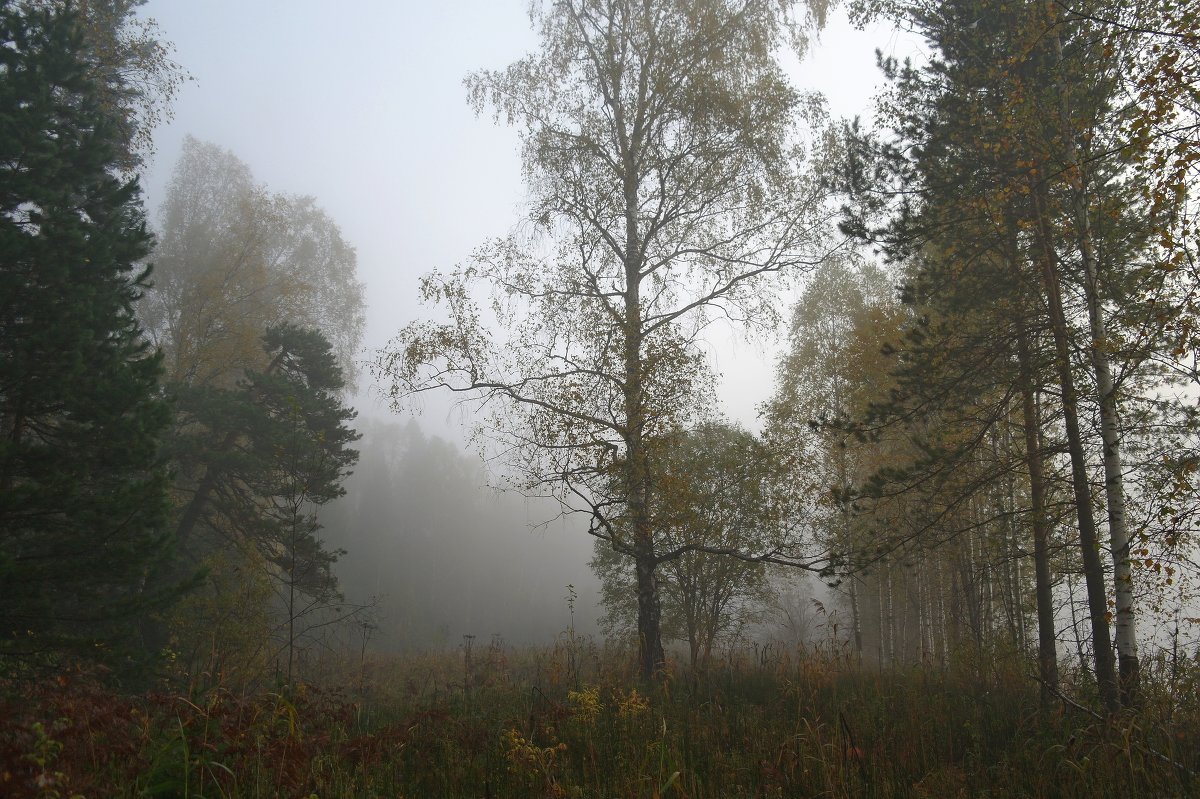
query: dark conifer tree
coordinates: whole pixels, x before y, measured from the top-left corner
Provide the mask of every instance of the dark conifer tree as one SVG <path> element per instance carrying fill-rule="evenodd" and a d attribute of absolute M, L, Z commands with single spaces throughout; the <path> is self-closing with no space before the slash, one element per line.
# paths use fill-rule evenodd
<path fill-rule="evenodd" d="M 307 629 L 357 611 L 354 607 L 344 608 L 332 566 L 342 551 L 327 547 L 320 537 L 319 508 L 343 494 L 342 482 L 359 455 L 350 445 L 360 437 L 348 424 L 356 414 L 340 400 L 345 380 L 328 340 L 321 333 L 287 324 L 270 328 L 262 338 L 268 362 L 261 370 L 248 370 L 237 386 L 228 389 L 180 384 L 171 387 L 179 414 L 170 447 L 179 473 L 190 477 L 180 482 L 182 499 L 175 528 L 184 561 L 176 565 L 178 578 L 216 551 L 235 552 L 237 561 L 259 565 L 274 590 L 278 623 L 273 634 L 290 680 L 296 653 Z"/>
<path fill-rule="evenodd" d="M 0 295 L 0 655 L 6 667 L 33 661 L 54 662 L 53 654 L 75 650 L 94 655 L 116 652 L 133 637 L 131 616 L 146 606 L 145 576 L 164 550 L 167 478 L 157 446 L 170 414 L 158 388 L 161 360 L 146 343 L 132 308 L 146 288 L 148 272 L 139 262 L 151 251 L 137 182 L 116 177 L 123 150 L 120 122 L 102 100 L 104 92 L 89 64 L 78 16 L 66 11 L 0 0 Z"/>

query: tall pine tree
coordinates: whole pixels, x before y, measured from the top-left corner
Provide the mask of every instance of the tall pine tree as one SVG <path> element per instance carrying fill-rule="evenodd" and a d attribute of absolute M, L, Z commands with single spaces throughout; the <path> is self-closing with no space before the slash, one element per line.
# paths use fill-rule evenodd
<path fill-rule="evenodd" d="M 181 558 L 175 565 L 177 578 L 183 578 L 200 562 L 210 571 L 198 599 L 170 629 L 157 632 L 173 636 L 190 668 L 210 668 L 194 658 L 217 658 L 227 663 L 245 658 L 233 639 L 213 638 L 203 653 L 188 650 L 199 631 L 222 625 L 229 612 L 225 562 L 265 583 L 276 596 L 262 636 L 270 640 L 280 670 L 291 681 L 296 663 L 315 631 L 360 612 L 363 608 L 343 602 L 332 567 L 342 551 L 327 547 L 320 536 L 319 509 L 343 494 L 342 482 L 359 455 L 350 445 L 360 437 L 349 425 L 356 413 L 343 404 L 344 377 L 328 340 L 319 332 L 286 324 L 269 328 L 261 340 L 267 363 L 262 370 L 248 370 L 234 388 L 181 384 L 170 385 L 177 411 L 176 425 L 168 439 L 177 477 L 178 514 L 175 524 Z"/>

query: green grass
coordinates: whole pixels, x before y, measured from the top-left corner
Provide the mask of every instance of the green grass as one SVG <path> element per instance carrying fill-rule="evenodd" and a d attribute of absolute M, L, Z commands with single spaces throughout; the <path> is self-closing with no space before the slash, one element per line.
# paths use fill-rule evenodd
<path fill-rule="evenodd" d="M 31 687 L 8 685 L 0 717 L 0 795 L 16 797 L 496 797 L 1144 797 L 1187 796 L 1197 789 L 1188 772 L 1200 768 L 1196 692 L 1169 699 L 1150 676 L 1147 707 L 1141 714 L 1102 722 L 1062 705 L 1040 711 L 1036 686 L 1018 671 L 916 668 L 879 673 L 834 659 L 781 653 L 729 658 L 700 675 L 676 673 L 651 687 L 637 684 L 628 653 L 564 640 L 554 649 L 508 652 L 497 646 L 473 652 L 468 664 L 462 652 L 371 662 L 355 697 L 306 686 L 287 692 L 237 693 L 218 686 L 188 695 L 166 692 L 134 697 L 120 696 L 81 676 Z"/>

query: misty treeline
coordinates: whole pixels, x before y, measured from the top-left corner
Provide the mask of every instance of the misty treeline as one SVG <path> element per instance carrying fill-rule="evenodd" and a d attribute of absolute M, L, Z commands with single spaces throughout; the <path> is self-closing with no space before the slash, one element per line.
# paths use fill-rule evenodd
<path fill-rule="evenodd" d="M 573 624 L 582 632 L 594 629 L 592 583 L 577 519 L 559 518 L 557 505 L 489 488 L 489 477 L 478 461 L 447 441 L 425 434 L 412 419 L 404 423 L 369 420 L 361 424 L 360 461 L 345 485 L 348 495 L 320 513 L 331 543 L 347 551 L 335 569 L 348 597 L 372 606 L 367 633 L 370 651 L 395 653 L 455 650 L 471 635 L 481 647 L 494 641 L 514 645 L 544 645 Z M 569 584 L 582 597 L 571 614 Z M 357 628 L 350 639 L 361 645 Z"/>
<path fill-rule="evenodd" d="M 445 316 L 411 323 L 368 361 L 370 375 L 397 409 L 427 391 L 453 392 L 478 410 L 474 436 L 488 469 L 412 424 L 358 423 L 349 404 L 366 311 L 352 246 L 314 199 L 270 192 L 232 152 L 187 138 L 156 220 L 148 223 L 135 178 L 185 73 L 131 1 L 0 0 L 3 224 L 0 228 L 0 660 L 10 676 L 97 660 L 121 675 L 167 674 L 195 681 L 295 681 L 326 654 L 458 647 L 466 635 L 528 642 L 571 625 L 585 554 L 551 539 L 592 536 L 605 634 L 632 647 L 643 680 L 667 671 L 672 641 L 697 670 L 751 637 L 828 647 L 848 665 L 1027 663 L 1048 698 L 1065 693 L 1109 711 L 1140 705 L 1148 683 L 1173 689 L 1195 671 L 1197 398 L 1196 209 L 1198 48 L 1196 10 L 1170 3 L 908 2 L 855 4 L 857 20 L 885 18 L 926 38 L 927 62 L 884 60 L 875 129 L 829 119 L 822 97 L 795 86 L 780 59 L 805 52 L 829 9 L 772 0 L 572 0 L 533 6 L 541 48 L 506 68 L 467 76 L 470 103 L 519 130 L 528 210 L 509 236 L 482 244 L 465 263 L 424 277 L 420 293 Z M 786 341 L 774 389 L 762 387 L 761 433 L 721 417 L 710 334 L 727 330 Z"/>
<path fill-rule="evenodd" d="M 588 517 L 607 606 L 606 624 L 636 641 L 643 679 L 667 668 L 666 639 L 686 639 L 694 664 L 710 657 L 712 632 L 766 607 L 767 566 L 818 575 L 835 589 L 841 644 L 852 660 L 879 665 L 1030 662 L 1044 699 L 1081 690 L 1108 711 L 1139 706 L 1147 663 L 1174 688 L 1195 662 L 1195 323 L 1196 11 L 1173 4 L 922 2 L 855 5 L 859 22 L 883 17 L 924 37 L 930 56 L 923 64 L 882 58 L 876 128 L 828 120 L 821 98 L 794 87 L 777 59 L 804 48 L 827 8 L 770 2 L 649 4 L 577 1 L 533 8 L 542 48 L 504 69 L 474 73 L 465 82 L 475 108 L 518 129 L 529 211 L 511 235 L 482 245 L 467 263 L 425 277 L 422 295 L 445 316 L 410 324 L 375 358 L 373 372 L 399 407 L 426 391 L 451 392 L 478 402 L 484 417 L 477 429 L 514 485 Z M 724 323 L 751 334 L 778 332 L 788 317 L 778 298 L 799 287 L 775 394 L 766 399 L 758 437 L 719 419 L 707 335 Z"/>

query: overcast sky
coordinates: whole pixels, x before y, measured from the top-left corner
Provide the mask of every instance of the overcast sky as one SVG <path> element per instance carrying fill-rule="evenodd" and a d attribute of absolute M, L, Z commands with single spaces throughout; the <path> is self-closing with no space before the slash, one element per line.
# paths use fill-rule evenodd
<path fill-rule="evenodd" d="M 177 98 L 174 120 L 156 131 L 157 155 L 145 180 L 148 207 L 155 213 L 185 134 L 233 150 L 272 191 L 314 196 L 357 249 L 360 279 L 367 285 L 368 319 L 365 346 L 371 352 L 422 311 L 416 300 L 417 278 L 434 267 L 450 268 L 488 238 L 504 234 L 518 219 L 522 194 L 515 132 L 474 115 L 467 105 L 461 79 L 473 70 L 502 67 L 537 46 L 527 15 L 528 0 L 352 0 L 334 5 L 326 0 L 149 0 L 144 13 L 158 21 L 163 37 L 176 45 L 175 59 L 194 76 Z M 839 13 L 795 74 L 797 87 L 825 92 L 834 116 L 867 115 L 877 78 L 874 49 L 902 58 L 919 52 L 916 43 L 881 26 L 865 32 L 852 30 Z M 721 395 L 728 415 L 754 427 L 755 409 L 772 391 L 774 352 L 768 347 L 724 341 L 717 348 L 717 368 L 725 375 Z M 425 420 L 436 430 L 446 422 L 442 419 Z"/>

